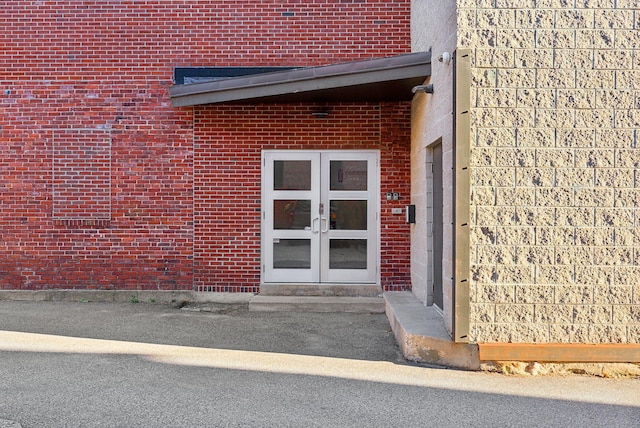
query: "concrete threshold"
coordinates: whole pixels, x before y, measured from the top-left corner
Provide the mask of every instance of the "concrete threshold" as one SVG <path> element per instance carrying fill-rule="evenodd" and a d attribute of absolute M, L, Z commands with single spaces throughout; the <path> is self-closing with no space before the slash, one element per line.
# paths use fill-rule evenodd
<path fill-rule="evenodd" d="M 432 307 L 425 306 L 410 292 L 387 292 L 383 295 L 385 303 L 385 310 L 394 334 L 405 358 L 409 360 L 424 363 L 471 370 L 481 370 L 477 345 L 454 342 L 446 329 L 441 315 Z"/>
<path fill-rule="evenodd" d="M 249 311 L 256 311 L 270 312 L 279 311 L 308 312 L 319 312 L 323 313 L 336 312 L 361 313 L 385 313 L 384 301 L 382 297 L 363 297 L 311 296 L 271 296 L 257 295 L 252 297 L 249 303 Z"/>
<path fill-rule="evenodd" d="M 351 284 L 329 283 L 324 284 L 308 283 L 301 284 L 293 283 L 262 283 L 260 286 L 260 295 L 265 296 L 311 296 L 334 297 L 380 297 L 382 293 L 380 286 L 373 284 Z"/>

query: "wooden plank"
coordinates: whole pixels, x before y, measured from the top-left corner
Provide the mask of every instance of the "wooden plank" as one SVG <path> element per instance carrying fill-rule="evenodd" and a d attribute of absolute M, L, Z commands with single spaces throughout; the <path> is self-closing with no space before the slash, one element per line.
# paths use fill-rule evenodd
<path fill-rule="evenodd" d="M 493 343 L 480 343 L 479 348 L 479 357 L 481 361 L 525 361 L 548 362 L 578 362 L 625 363 L 640 363 L 640 344 L 515 344 Z"/>

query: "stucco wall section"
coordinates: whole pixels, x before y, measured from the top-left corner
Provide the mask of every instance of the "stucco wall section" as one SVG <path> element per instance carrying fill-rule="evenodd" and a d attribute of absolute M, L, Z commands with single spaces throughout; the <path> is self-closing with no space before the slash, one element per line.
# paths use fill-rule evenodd
<path fill-rule="evenodd" d="M 471 342 L 640 343 L 640 190 L 638 132 L 640 121 L 640 5 L 637 1 L 489 0 L 458 0 L 458 47 L 472 49 L 472 222 Z"/>
<path fill-rule="evenodd" d="M 430 208 L 432 195 L 431 168 L 432 156 L 430 146 L 441 140 L 443 151 L 443 185 L 444 189 L 443 204 L 444 241 L 443 250 L 443 308 L 446 327 L 451 331 L 452 309 L 452 269 L 453 239 L 452 228 L 453 180 L 452 173 L 453 151 L 453 124 L 452 120 L 453 98 L 453 63 L 438 62 L 438 57 L 445 52 L 453 53 L 456 42 L 456 20 L 455 1 L 445 2 L 431 0 L 413 0 L 412 5 L 412 51 L 432 51 L 432 75 L 428 82 L 434 84 L 434 94 L 420 94 L 415 96 L 412 107 L 412 127 L 411 178 L 412 182 L 411 203 L 416 205 L 416 224 L 412 226 L 412 284 L 414 293 L 424 304 L 433 304 L 433 256 L 431 224 L 433 220 Z"/>

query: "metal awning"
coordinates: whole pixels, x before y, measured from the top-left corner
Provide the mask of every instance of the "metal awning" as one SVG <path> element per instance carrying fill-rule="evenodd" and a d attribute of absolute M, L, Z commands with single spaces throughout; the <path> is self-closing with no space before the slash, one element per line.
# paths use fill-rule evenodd
<path fill-rule="evenodd" d="M 391 57 L 324 66 L 301 68 L 222 79 L 199 83 L 176 85 L 170 88 L 169 93 L 173 106 L 190 106 L 225 102 L 242 103 L 342 102 L 365 102 L 400 101 L 411 100 L 413 95 L 411 89 L 417 85 L 421 85 L 431 73 L 431 52 L 422 52 Z"/>

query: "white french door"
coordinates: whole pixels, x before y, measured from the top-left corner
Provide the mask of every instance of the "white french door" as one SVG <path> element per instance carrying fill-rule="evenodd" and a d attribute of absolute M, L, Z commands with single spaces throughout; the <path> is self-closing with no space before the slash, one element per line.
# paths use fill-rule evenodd
<path fill-rule="evenodd" d="M 262 257 L 264 282 L 292 283 L 376 283 L 378 259 L 378 152 L 360 151 L 263 151 L 263 232 Z"/>

